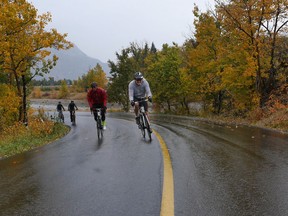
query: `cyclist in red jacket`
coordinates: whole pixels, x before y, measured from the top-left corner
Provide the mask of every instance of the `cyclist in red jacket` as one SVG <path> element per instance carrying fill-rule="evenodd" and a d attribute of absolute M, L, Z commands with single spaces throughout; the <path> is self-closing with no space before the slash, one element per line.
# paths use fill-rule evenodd
<path fill-rule="evenodd" d="M 105 90 L 100 87 L 98 87 L 96 82 L 93 82 L 91 85 L 91 89 L 89 90 L 87 94 L 87 98 L 90 108 L 91 112 L 93 109 L 94 108 L 101 108 L 101 112 L 103 129 L 105 130 L 106 128 L 106 123 L 105 119 L 106 119 L 105 113 L 106 115 L 107 105 L 107 94 Z"/>

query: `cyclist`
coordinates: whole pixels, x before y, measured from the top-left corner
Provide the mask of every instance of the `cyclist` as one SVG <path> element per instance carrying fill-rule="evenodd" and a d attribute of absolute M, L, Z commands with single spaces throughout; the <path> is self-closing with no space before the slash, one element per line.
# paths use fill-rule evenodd
<path fill-rule="evenodd" d="M 78 108 L 74 102 L 73 100 L 69 103 L 68 107 L 68 111 L 70 111 L 70 119 L 72 123 L 72 113 L 75 112 L 75 109 L 78 110 Z"/>
<path fill-rule="evenodd" d="M 91 89 L 89 90 L 87 94 L 87 98 L 90 108 L 91 112 L 93 109 L 94 108 L 101 108 L 101 111 L 103 130 L 106 130 L 106 123 L 105 119 L 106 119 L 105 113 L 106 115 L 107 105 L 107 94 L 105 90 L 98 86 L 96 82 L 93 82 L 91 85 Z"/>
<path fill-rule="evenodd" d="M 59 114 L 59 117 L 61 115 L 62 116 L 63 115 L 62 110 L 65 111 L 65 109 L 63 105 L 62 105 L 60 101 L 59 101 L 57 105 L 56 109 Z M 64 119 L 63 117 L 63 121 L 64 123 Z"/>
<path fill-rule="evenodd" d="M 134 103 L 136 102 L 147 96 L 150 103 L 151 101 L 152 103 L 152 95 L 148 81 L 144 78 L 142 73 L 140 72 L 136 72 L 134 75 L 134 80 L 132 80 L 129 84 L 128 89 L 129 87 L 129 98 L 131 106 L 134 107 L 135 116 L 136 122 L 139 126 L 140 123 L 139 118 L 139 103 Z M 147 101 L 143 101 L 144 108 L 147 115 L 148 117 L 148 105 Z"/>

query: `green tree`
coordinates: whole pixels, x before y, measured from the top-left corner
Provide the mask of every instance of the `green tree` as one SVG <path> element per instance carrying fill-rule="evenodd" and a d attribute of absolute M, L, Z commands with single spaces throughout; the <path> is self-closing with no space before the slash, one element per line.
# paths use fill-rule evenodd
<path fill-rule="evenodd" d="M 107 92 L 108 92 L 110 102 L 118 103 L 122 105 L 124 110 L 128 111 L 130 107 L 128 97 L 128 83 L 133 79 L 135 71 L 141 71 L 144 75 L 147 67 L 145 60 L 150 52 L 149 47 L 147 43 L 142 47 L 136 43 L 131 43 L 129 47 L 122 50 L 121 53 L 116 53 L 117 62 L 109 61 L 108 62 L 110 69 L 111 78 L 109 83 Z"/>
<path fill-rule="evenodd" d="M 109 83 L 107 92 L 109 96 L 109 101 L 112 102 L 118 103 L 122 105 L 124 110 L 127 111 L 129 110 L 128 91 L 128 86 L 129 82 L 132 78 L 135 70 L 135 64 L 133 59 L 129 57 L 130 53 L 130 49 L 126 48 L 121 51 L 121 54 L 117 53 L 116 54 L 117 60 L 118 60 L 116 64 L 112 61 L 108 61 L 109 66 L 111 71 L 110 74 L 112 75 L 111 80 L 111 82 Z"/>
<path fill-rule="evenodd" d="M 147 60 L 148 67 L 147 70 L 147 79 L 149 80 L 151 88 L 153 89 L 153 97 L 155 101 L 164 107 L 168 106 L 168 111 L 171 111 L 171 106 L 173 105 L 177 107 L 179 106 L 184 108 L 188 114 L 189 112 L 187 97 L 189 93 L 186 88 L 188 80 L 186 76 L 185 77 L 186 73 L 183 69 L 183 56 L 181 48 L 176 44 L 172 46 L 168 46 L 168 44 L 164 44 L 161 51 L 159 51 L 155 54 L 150 56 Z"/>

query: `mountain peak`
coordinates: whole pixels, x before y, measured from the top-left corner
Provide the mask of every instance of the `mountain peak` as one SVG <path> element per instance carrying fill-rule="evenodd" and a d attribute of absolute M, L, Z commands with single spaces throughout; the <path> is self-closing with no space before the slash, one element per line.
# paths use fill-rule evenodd
<path fill-rule="evenodd" d="M 88 70 L 93 68 L 98 64 L 101 66 L 107 77 L 109 76 L 109 71 L 110 71 L 107 63 L 104 63 L 99 60 L 95 58 L 90 57 L 87 55 L 82 51 L 74 44 L 74 47 L 71 48 L 67 50 L 61 50 L 51 49 L 51 57 L 55 54 L 58 58 L 57 65 L 44 77 L 54 77 L 55 80 L 65 79 L 76 80 L 80 77 L 88 72 Z"/>

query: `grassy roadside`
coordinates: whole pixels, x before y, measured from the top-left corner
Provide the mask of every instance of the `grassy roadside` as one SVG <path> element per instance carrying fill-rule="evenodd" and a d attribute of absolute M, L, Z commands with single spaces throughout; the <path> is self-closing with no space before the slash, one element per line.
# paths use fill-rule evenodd
<path fill-rule="evenodd" d="M 42 146 L 54 141 L 66 135 L 70 130 L 70 128 L 64 124 L 50 121 L 43 121 L 38 119 L 34 119 L 29 123 L 29 127 L 26 127 L 22 124 L 18 124 L 12 127 L 6 129 L 0 136 L 0 159 L 8 157 Z"/>
<path fill-rule="evenodd" d="M 238 117 L 216 116 L 207 116 L 203 118 L 205 118 L 213 122 L 222 123 L 220 124 L 237 125 L 241 125 L 252 126 L 256 127 L 263 128 L 279 132 L 288 134 L 288 109 L 280 109 L 282 110 L 278 110 L 275 112 L 259 112 L 255 111 L 245 118 Z"/>

